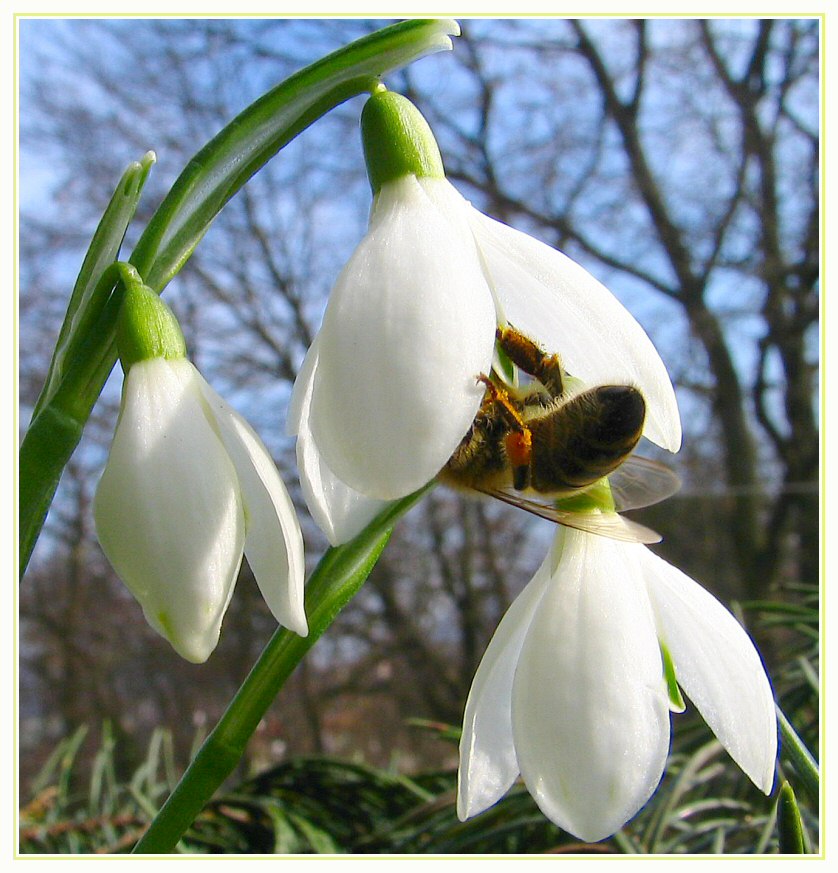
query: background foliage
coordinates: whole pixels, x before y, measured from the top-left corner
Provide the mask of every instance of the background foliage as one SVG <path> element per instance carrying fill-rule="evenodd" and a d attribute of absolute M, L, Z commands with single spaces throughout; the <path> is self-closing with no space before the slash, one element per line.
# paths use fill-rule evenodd
<path fill-rule="evenodd" d="M 670 462 L 686 481 L 682 493 L 642 518 L 665 535 L 660 551 L 724 599 L 753 603 L 743 616 L 761 648 L 782 704 L 813 749 L 817 749 L 819 20 L 801 19 L 642 20 L 467 20 L 453 53 L 424 60 L 387 83 L 415 101 L 435 129 L 450 178 L 478 207 L 568 252 L 609 285 L 648 330 L 674 376 L 686 429 L 685 449 Z M 456 827 L 450 803 L 455 746 L 409 724 L 416 718 L 457 725 L 476 665 L 499 618 L 542 559 L 549 528 L 506 507 L 471 501 L 438 489 L 405 519 L 363 591 L 292 678 L 249 748 L 235 795 L 260 799 L 216 804 L 190 836 L 193 851 L 272 844 L 280 851 L 445 851 L 416 841 L 423 832 L 459 851 L 549 851 L 565 839 L 538 818 L 524 795 L 511 797 L 490 822 Z M 113 431 L 119 375 L 107 387 L 65 477 L 21 591 L 21 777 L 30 806 L 22 826 L 76 822 L 63 832 L 23 843 L 33 851 L 76 851 L 91 844 L 117 849 L 162 797 L 162 787 L 185 762 L 196 736 L 219 715 L 274 628 L 245 569 L 216 654 L 202 668 L 183 663 L 149 629 L 97 548 L 89 505 Z M 194 150 L 253 98 L 296 69 L 382 23 L 359 20 L 30 20 L 21 20 L 21 194 L 20 395 L 24 424 L 43 381 L 75 271 L 123 166 L 152 147 L 158 154 L 129 243 Z M 363 232 L 369 201 L 357 129 L 360 102 L 350 101 L 291 144 L 230 203 L 165 294 L 184 324 L 190 351 L 213 385 L 248 416 L 273 451 L 286 482 L 297 488 L 292 443 L 284 435 L 284 412 L 293 378 L 319 322 L 329 286 Z M 658 800 L 611 847 L 617 851 L 750 851 L 771 848 L 770 807 L 710 742 L 705 727 L 678 719 L 672 769 Z M 302 772 L 322 780 L 315 807 L 340 783 L 368 824 L 346 823 L 347 833 L 320 832 L 317 808 L 300 825 L 280 801 Z M 384 785 L 393 807 L 372 812 L 357 798 Z M 312 563 L 326 546 L 318 530 L 303 518 Z M 151 750 L 166 747 L 164 772 Z M 817 799 L 807 799 L 810 829 Z"/>

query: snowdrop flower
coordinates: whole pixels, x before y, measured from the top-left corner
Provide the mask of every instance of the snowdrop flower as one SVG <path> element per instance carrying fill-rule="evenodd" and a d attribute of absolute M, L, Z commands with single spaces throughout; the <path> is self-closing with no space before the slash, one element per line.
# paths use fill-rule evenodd
<path fill-rule="evenodd" d="M 463 821 L 496 803 L 520 774 L 545 816 L 570 833 L 586 841 L 602 840 L 619 830 L 649 799 L 661 779 L 669 750 L 671 710 L 684 709 L 674 681 L 684 690 L 733 759 L 764 793 L 771 793 L 777 748 L 776 718 L 770 685 L 755 647 L 735 618 L 701 586 L 640 544 L 626 543 L 562 528 L 551 553 L 501 621 L 477 671 L 467 703 L 460 752 L 458 814 Z"/>
<path fill-rule="evenodd" d="M 383 89 L 371 95 L 362 114 L 362 134 L 374 199 L 368 231 L 336 281 L 319 331 L 296 380 L 289 417 L 289 432 L 298 436 L 297 451 L 304 494 L 312 514 L 334 545 L 352 538 L 389 501 L 406 495 L 432 480 L 447 461 L 474 419 L 484 392 L 476 377 L 491 370 L 496 326 L 508 321 L 547 349 L 561 354 L 566 371 L 588 384 L 631 384 L 642 390 L 647 406 L 646 437 L 673 452 L 681 445 L 680 421 L 672 385 L 659 355 L 640 325 L 605 287 L 571 259 L 527 235 L 480 214 L 446 180 L 439 151 L 428 125 L 411 102 Z"/>
<path fill-rule="evenodd" d="M 139 602 L 149 623 L 186 659 L 199 664 L 207 659 L 217 644 L 222 620 L 232 594 L 244 553 L 264 597 L 277 621 L 301 635 L 308 634 L 303 604 L 304 562 L 302 535 L 294 508 L 268 451 L 250 426 L 215 393 L 187 358 L 181 330 L 166 304 L 138 281 L 127 290 L 120 316 L 118 343 L 125 376 L 119 417 L 109 457 L 95 495 L 94 510 L 98 538 L 109 561 Z"/>

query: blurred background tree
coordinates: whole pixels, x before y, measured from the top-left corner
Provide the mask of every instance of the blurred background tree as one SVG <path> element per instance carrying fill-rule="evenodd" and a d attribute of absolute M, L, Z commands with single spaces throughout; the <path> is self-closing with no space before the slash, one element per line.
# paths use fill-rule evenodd
<path fill-rule="evenodd" d="M 425 60 L 386 83 L 414 100 L 435 128 L 450 179 L 481 209 L 558 247 L 587 266 L 633 311 L 657 345 L 676 383 L 685 429 L 685 448 L 668 462 L 685 482 L 682 493 L 642 517 L 666 536 L 659 551 L 725 599 L 784 598 L 818 582 L 819 24 L 818 19 L 726 20 L 466 20 L 453 53 Z M 41 385 L 76 271 L 107 198 L 124 166 L 152 147 L 159 155 L 126 248 L 194 150 L 256 96 L 303 65 L 384 23 L 359 20 L 26 20 L 20 20 L 20 420 L 24 427 Z M 366 586 L 288 684 L 248 750 L 247 772 L 295 753 L 332 753 L 410 769 L 454 763 L 453 748 L 409 727 L 411 717 L 459 723 L 473 672 L 500 616 L 542 560 L 550 526 L 507 507 L 468 500 L 439 488 L 405 519 Z M 170 727 L 181 762 L 200 731 L 220 714 L 274 628 L 246 569 L 225 621 L 220 647 L 204 667 L 183 663 L 151 630 L 98 551 L 89 506 L 113 430 L 121 380 L 114 375 L 64 478 L 20 593 L 21 773 L 25 786 L 59 739 L 83 725 L 113 724 L 125 768 L 140 761 L 154 725 Z M 285 480 L 298 496 L 293 444 L 284 434 L 285 408 L 296 371 L 319 322 L 331 283 L 364 231 L 370 198 L 361 156 L 358 100 L 347 103 L 290 144 L 228 205 L 165 295 L 183 323 L 191 353 L 212 384 L 249 418 L 272 450 Z M 326 546 L 298 498 L 311 563 Z M 770 671 L 781 666 L 774 637 L 760 640 Z"/>

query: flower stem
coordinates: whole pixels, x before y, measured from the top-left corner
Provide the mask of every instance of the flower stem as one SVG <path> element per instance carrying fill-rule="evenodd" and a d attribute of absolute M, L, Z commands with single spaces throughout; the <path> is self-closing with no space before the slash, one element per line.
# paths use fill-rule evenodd
<path fill-rule="evenodd" d="M 217 789 L 237 765 L 251 736 L 284 683 L 300 661 L 362 585 L 378 559 L 397 521 L 431 486 L 426 487 L 390 505 L 355 539 L 344 545 L 327 551 L 312 574 L 306 586 L 306 612 L 309 623 L 309 635 L 304 638 L 282 627 L 276 631 L 218 723 L 209 735 L 177 785 L 133 851 L 138 854 L 169 853 Z"/>
<path fill-rule="evenodd" d="M 813 800 L 817 801 L 819 797 L 819 766 L 781 709 L 777 706 L 776 708 L 782 741 L 782 749 L 785 757 L 789 760 L 800 780 L 802 786 Z"/>

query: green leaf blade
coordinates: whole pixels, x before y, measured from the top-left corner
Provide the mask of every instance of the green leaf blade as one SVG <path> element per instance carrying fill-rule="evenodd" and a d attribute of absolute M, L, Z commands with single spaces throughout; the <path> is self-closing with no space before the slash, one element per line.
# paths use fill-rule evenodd
<path fill-rule="evenodd" d="M 784 854 L 806 854 L 804 835 L 800 811 L 793 790 L 788 782 L 784 782 L 780 790 L 777 803 L 777 823 L 779 842 L 779 853 Z"/>
<path fill-rule="evenodd" d="M 95 231 L 74 286 L 42 391 L 34 407 L 33 420 L 53 396 L 64 374 L 67 363 L 73 356 L 79 335 L 89 326 L 91 309 L 96 308 L 94 299 L 96 286 L 106 269 L 117 259 L 127 228 L 134 216 L 145 183 L 156 158 L 153 152 L 147 152 L 142 159 L 129 165 L 121 178 Z"/>

